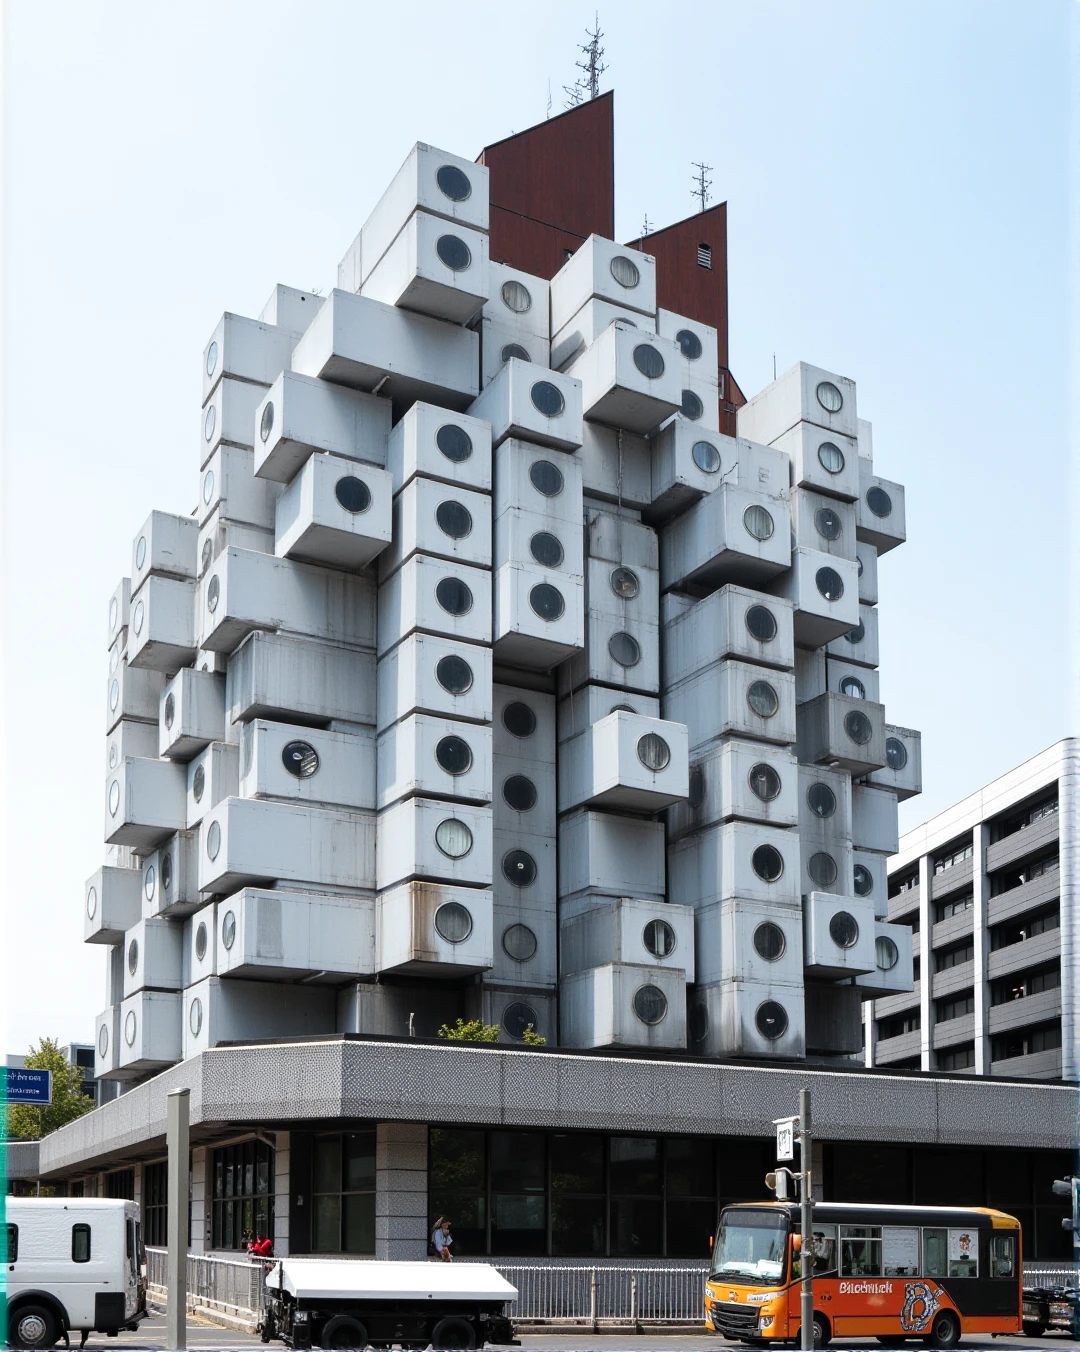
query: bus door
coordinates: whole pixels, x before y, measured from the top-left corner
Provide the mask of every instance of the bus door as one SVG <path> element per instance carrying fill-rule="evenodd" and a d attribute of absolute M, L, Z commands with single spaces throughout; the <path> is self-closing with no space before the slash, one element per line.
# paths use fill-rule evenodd
<path fill-rule="evenodd" d="M 985 1232 L 988 1242 L 987 1268 L 988 1306 L 987 1313 L 1000 1316 L 1019 1315 L 1022 1299 L 1018 1249 L 1019 1232 L 1015 1230 L 994 1230 Z"/>

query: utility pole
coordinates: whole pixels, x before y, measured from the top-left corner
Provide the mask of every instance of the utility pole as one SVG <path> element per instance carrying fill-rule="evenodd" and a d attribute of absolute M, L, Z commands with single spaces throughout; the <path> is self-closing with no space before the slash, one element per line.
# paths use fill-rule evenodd
<path fill-rule="evenodd" d="M 801 1319 L 800 1342 L 803 1352 L 811 1352 L 814 1346 L 812 1273 L 814 1261 L 812 1219 L 813 1198 L 812 1189 L 812 1143 L 811 1094 L 809 1089 L 801 1089 L 800 1094 L 799 1130 L 801 1177 L 801 1300 L 800 1305 Z"/>
<path fill-rule="evenodd" d="M 695 184 L 691 195 L 700 201 L 700 211 L 704 212 L 711 195 L 710 190 L 713 182 L 708 176 L 714 167 L 701 162 L 692 162 L 692 165 L 698 172 L 694 179 Z"/>
<path fill-rule="evenodd" d="M 182 1088 L 171 1091 L 167 1096 L 168 1207 L 167 1214 L 167 1348 L 181 1350 L 186 1349 L 187 1258 L 189 1218 L 189 1117 L 190 1089 Z"/>

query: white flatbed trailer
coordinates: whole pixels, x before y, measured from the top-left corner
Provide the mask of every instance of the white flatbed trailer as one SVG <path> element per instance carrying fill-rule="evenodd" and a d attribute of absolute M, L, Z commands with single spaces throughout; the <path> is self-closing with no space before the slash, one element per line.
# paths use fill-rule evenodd
<path fill-rule="evenodd" d="M 276 1337 L 292 1348 L 433 1347 L 470 1349 L 516 1341 L 504 1306 L 518 1297 L 517 1289 L 488 1264 L 438 1261 L 408 1262 L 285 1258 L 273 1264 L 266 1278 L 266 1302 L 261 1332 L 264 1343 Z"/>

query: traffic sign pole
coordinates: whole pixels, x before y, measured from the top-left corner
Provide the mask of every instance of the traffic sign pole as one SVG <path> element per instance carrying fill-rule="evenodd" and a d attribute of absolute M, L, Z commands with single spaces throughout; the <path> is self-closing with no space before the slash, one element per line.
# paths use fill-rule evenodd
<path fill-rule="evenodd" d="M 801 1348 L 806 1352 L 814 1348 L 813 1300 L 812 1277 L 813 1270 L 812 1181 L 811 1095 L 809 1089 L 802 1089 L 800 1094 L 799 1134 L 802 1181 L 801 1212 Z"/>

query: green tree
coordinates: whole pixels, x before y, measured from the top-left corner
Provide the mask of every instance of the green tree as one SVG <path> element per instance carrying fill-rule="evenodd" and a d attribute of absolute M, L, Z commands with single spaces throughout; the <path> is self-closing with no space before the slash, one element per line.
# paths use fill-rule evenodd
<path fill-rule="evenodd" d="M 438 1030 L 438 1036 L 447 1040 L 463 1042 L 496 1043 L 499 1039 L 499 1025 L 488 1025 L 477 1019 L 466 1022 L 459 1016 L 454 1026 L 444 1023 Z"/>
<path fill-rule="evenodd" d="M 82 1092 L 83 1071 L 79 1067 L 69 1064 L 56 1041 L 50 1038 L 41 1038 L 36 1048 L 32 1046 L 24 1064 L 27 1069 L 48 1070 L 52 1072 L 52 1104 L 40 1107 L 28 1104 L 8 1105 L 8 1134 L 10 1139 L 33 1139 L 50 1133 L 85 1114 L 93 1108 L 93 1100 Z"/>
<path fill-rule="evenodd" d="M 523 1040 L 526 1046 L 544 1046 L 548 1043 L 546 1037 L 537 1033 L 531 1024 L 525 1028 L 523 1035 Z"/>

